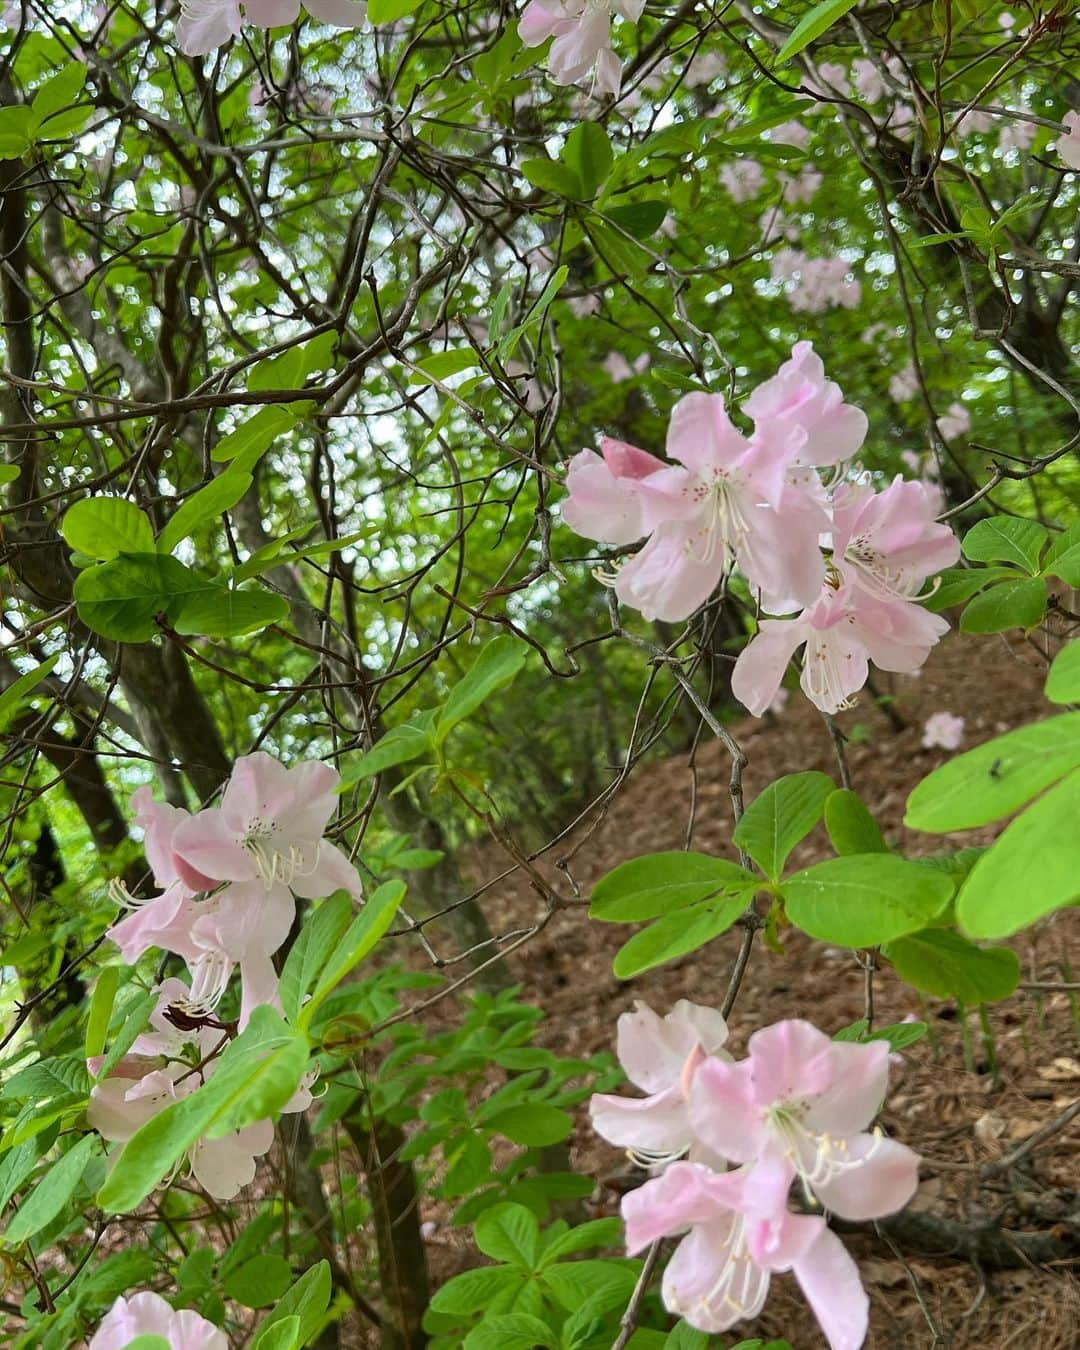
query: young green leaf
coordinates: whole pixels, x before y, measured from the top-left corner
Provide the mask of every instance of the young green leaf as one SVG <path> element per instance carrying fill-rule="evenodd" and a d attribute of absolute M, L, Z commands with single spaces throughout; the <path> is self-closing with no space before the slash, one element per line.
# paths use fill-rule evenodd
<path fill-rule="evenodd" d="M 725 931 L 746 911 L 752 892 L 746 891 L 677 910 L 635 934 L 621 947 L 614 960 L 613 971 L 619 979 L 629 979 L 649 969 L 687 954 L 703 946 Z"/>
<path fill-rule="evenodd" d="M 474 1233 L 476 1244 L 480 1251 L 495 1261 L 518 1266 L 529 1271 L 535 1269 L 539 1248 L 539 1227 L 535 1215 L 523 1206 L 515 1204 L 499 1204 L 489 1209 L 475 1222 Z"/>
<path fill-rule="evenodd" d="M 944 833 L 977 827 L 1009 815 L 1080 764 L 1080 712 L 1068 713 L 1018 728 L 944 763 L 918 784 L 908 798 L 905 823 L 909 828 L 935 833 Z"/>
<path fill-rule="evenodd" d="M 607 922 L 637 922 L 662 916 L 719 893 L 743 892 L 756 883 L 755 875 L 729 861 L 694 852 L 667 851 L 636 858 L 619 865 L 596 883 L 591 894 L 590 917 Z"/>
<path fill-rule="evenodd" d="M 1045 617 L 1048 600 L 1047 583 L 1041 576 L 1000 582 L 976 595 L 965 608 L 960 619 L 960 630 L 965 633 L 984 634 L 1001 632 L 1013 627 L 1031 630 Z"/>
<path fill-rule="evenodd" d="M 782 887 L 787 916 L 793 924 L 818 940 L 852 948 L 876 946 L 927 926 L 953 895 L 953 880 L 947 875 L 884 852 L 830 859 L 786 878 Z"/>
<path fill-rule="evenodd" d="M 99 496 L 80 499 L 67 509 L 61 524 L 61 533 L 70 547 L 90 557 L 105 561 L 115 558 L 121 553 L 141 554 L 154 552 L 155 546 L 152 526 L 148 517 L 136 504 L 126 498 Z"/>
<path fill-rule="evenodd" d="M 957 896 L 957 917 L 961 927 L 974 937 L 995 939 L 1015 933 L 1055 910 L 1073 903 L 1080 895 L 1080 837 L 1076 825 L 1080 804 L 1080 772 L 1076 769 L 1016 818 L 976 863 Z"/>
<path fill-rule="evenodd" d="M 54 654 L 29 671 L 20 675 L 0 693 L 0 725 L 8 714 L 15 711 L 24 700 L 51 672 L 59 660 L 59 654 Z"/>
<path fill-rule="evenodd" d="M 807 835 L 822 818 L 826 799 L 836 789 L 833 780 L 823 773 L 811 771 L 782 777 L 765 788 L 745 811 L 734 832 L 734 842 L 758 864 L 770 879 L 778 881 L 791 850 Z"/>
<path fill-rule="evenodd" d="M 251 474 L 231 469 L 220 474 L 182 502 L 163 529 L 157 540 L 157 550 L 167 554 L 204 523 L 219 518 L 242 498 L 250 488 L 253 480 Z"/>
<path fill-rule="evenodd" d="M 370 895 L 342 938 L 332 957 L 324 967 L 310 999 L 302 1008 L 298 1016 L 298 1026 L 309 1027 L 314 1013 L 329 994 L 370 952 L 389 927 L 404 897 L 406 890 L 405 884 L 397 879 L 382 884 Z"/>
<path fill-rule="evenodd" d="M 797 24 L 777 54 L 776 63 L 783 64 L 799 54 L 831 28 L 854 7 L 858 0 L 821 0 Z"/>
<path fill-rule="evenodd" d="M 889 851 L 879 828 L 867 808 L 855 792 L 849 789 L 837 789 L 826 798 L 824 815 L 828 834 L 835 850 L 839 855 L 864 854 Z"/>
<path fill-rule="evenodd" d="M 939 997 L 953 997 L 969 1007 L 1002 999 L 1013 993 L 1020 979 L 1020 966 L 1016 954 L 1006 947 L 980 948 L 952 929 L 929 928 L 899 939 L 887 945 L 884 953 L 902 979 L 921 991 Z"/>
<path fill-rule="evenodd" d="M 1034 577 L 1040 570 L 1039 558 L 1048 538 L 1049 531 L 1036 521 L 1021 517 L 995 516 L 980 521 L 967 532 L 962 542 L 962 551 L 969 560 L 986 562 L 1003 561 L 1017 565 Z"/>
<path fill-rule="evenodd" d="M 527 648 L 523 642 L 508 635 L 494 637 L 482 648 L 470 670 L 451 690 L 435 725 L 435 743 L 441 746 L 452 729 L 483 704 L 496 690 L 509 684 L 514 680 L 524 664 Z"/>
<path fill-rule="evenodd" d="M 85 1135 L 46 1172 L 29 1193 L 2 1236 L 7 1245 L 14 1246 L 32 1237 L 53 1221 L 72 1197 L 92 1158 L 101 1149 L 97 1134 Z"/>
<path fill-rule="evenodd" d="M 1045 687 L 1046 698 L 1056 703 L 1073 703 L 1080 702 L 1080 640 L 1074 640 L 1056 654 L 1049 670 Z"/>

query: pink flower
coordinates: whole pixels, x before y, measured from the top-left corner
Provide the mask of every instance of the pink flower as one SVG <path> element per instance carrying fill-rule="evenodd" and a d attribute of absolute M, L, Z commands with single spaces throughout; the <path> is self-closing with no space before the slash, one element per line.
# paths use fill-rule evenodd
<path fill-rule="evenodd" d="M 947 711 L 941 711 L 931 715 L 925 723 L 922 744 L 926 749 L 938 747 L 950 751 L 958 749 L 962 742 L 965 724 L 965 717 L 953 715 Z"/>
<path fill-rule="evenodd" d="M 632 365 L 620 352 L 611 351 L 601 364 L 603 368 L 614 384 L 619 384 L 646 370 L 650 363 L 650 357 L 648 353 L 643 353 L 636 358 Z"/>
<path fill-rule="evenodd" d="M 618 96 L 621 84 L 621 68 L 611 45 L 611 11 L 636 24 L 644 7 L 644 0 L 529 0 L 519 20 L 518 32 L 524 46 L 537 46 L 554 37 L 548 56 L 548 68 L 553 79 L 560 84 L 576 84 L 590 69 L 594 70 L 594 90 Z"/>
<path fill-rule="evenodd" d="M 775 127 L 770 131 L 770 139 L 777 143 L 790 145 L 800 149 L 805 149 L 809 142 L 809 131 L 801 122 L 792 120 Z"/>
<path fill-rule="evenodd" d="M 761 191 L 765 178 L 763 169 L 757 161 L 747 157 L 743 157 L 721 167 L 718 177 L 734 201 L 740 204 L 754 197 Z"/>
<path fill-rule="evenodd" d="M 999 149 L 1003 152 L 1014 150 L 1026 150 L 1030 148 L 1038 129 L 1037 125 L 1033 122 L 1019 118 L 1001 127 L 999 134 L 998 143 Z"/>
<path fill-rule="evenodd" d="M 181 0 L 181 16 L 177 24 L 177 34 L 182 52 L 190 56 L 203 55 L 239 35 L 244 20 L 259 28 L 265 29 L 293 24 L 299 16 L 299 0 L 245 0 L 243 18 L 239 0 Z M 321 21 L 341 27 L 357 27 L 366 20 L 366 5 L 360 0 L 305 0 L 305 7 L 311 16 Z"/>
<path fill-rule="evenodd" d="M 238 759 L 218 807 L 205 809 L 179 824 L 172 837 L 172 848 L 181 878 L 194 889 L 206 889 L 207 877 L 216 883 L 261 881 L 267 889 L 282 883 L 304 898 L 325 898 L 340 888 L 361 899 L 362 892 L 356 870 L 337 848 L 322 838 L 337 801 L 335 790 L 339 777 L 335 769 L 313 760 L 289 769 L 262 751 Z"/>
<path fill-rule="evenodd" d="M 818 65 L 818 72 L 821 78 L 821 83 L 818 87 L 828 94 L 835 92 L 844 95 L 849 94 L 848 73 L 843 64 L 832 62 L 823 62 Z"/>
<path fill-rule="evenodd" d="M 869 424 L 867 416 L 861 409 L 845 403 L 839 385 L 826 378 L 823 363 L 814 351 L 811 341 L 800 341 L 792 349 L 791 358 L 781 366 L 777 374 L 757 387 L 743 405 L 746 413 L 755 421 L 755 434 L 764 435 L 771 428 L 778 426 L 792 430 L 799 444 L 791 463 L 793 467 L 833 465 L 854 456 L 865 442 Z"/>
<path fill-rule="evenodd" d="M 683 1156 L 694 1144 L 687 1117 L 686 1100 L 693 1074 L 700 1063 L 721 1049 L 729 1033 L 721 1013 L 680 999 L 663 1019 L 638 1000 L 633 1012 L 620 1015 L 617 1024 L 617 1056 L 629 1080 L 648 1095 L 635 1099 L 595 1093 L 590 1102 L 590 1114 L 595 1131 L 610 1143 L 629 1149 L 632 1158 L 644 1166 L 654 1166 Z"/>
<path fill-rule="evenodd" d="M 634 542 L 646 533 L 638 487 L 643 480 L 666 467 L 663 461 L 645 451 L 610 437 L 601 441 L 601 456 L 590 450 L 582 450 L 570 462 L 566 483 L 569 493 L 561 505 L 562 517 L 581 536 L 617 546 Z"/>
<path fill-rule="evenodd" d="M 106 1141 L 123 1143 L 167 1106 L 197 1090 L 212 1074 L 216 1064 L 215 1053 L 223 1045 L 224 1031 L 204 1024 L 182 1032 L 169 1018 L 169 1008 L 190 1008 L 192 991 L 180 980 L 170 979 L 160 986 L 158 1004 L 150 1019 L 152 1030 L 137 1037 L 129 1054 L 123 1057 L 105 1080 L 92 1086 L 86 1120 Z M 266 1153 L 273 1143 L 273 1122 L 262 1120 L 220 1138 L 199 1138 L 187 1153 L 193 1177 L 214 1198 L 231 1199 L 255 1177 L 255 1158 Z M 282 1110 L 286 1112 L 304 1110 L 312 1100 L 306 1082 Z M 100 1059 L 90 1061 L 91 1072 L 99 1071 Z"/>
<path fill-rule="evenodd" d="M 918 392 L 919 386 L 917 373 L 913 363 L 909 362 L 904 368 L 890 379 L 888 387 L 890 396 L 897 402 L 902 402 L 914 397 Z"/>
<path fill-rule="evenodd" d="M 971 419 L 970 414 L 965 406 L 958 402 L 953 402 L 945 413 L 937 419 L 937 427 L 940 434 L 945 441 L 950 441 L 966 435 L 971 430 Z"/>
<path fill-rule="evenodd" d="M 769 1163 L 720 1174 L 701 1164 L 680 1161 L 624 1198 L 622 1205 L 628 1253 L 633 1255 L 661 1237 L 686 1232 L 663 1274 L 662 1295 L 665 1307 L 701 1331 L 717 1334 L 759 1314 L 766 1300 L 772 1273 L 792 1270 L 833 1350 L 859 1350 L 867 1333 L 868 1301 L 852 1258 L 821 1217 L 790 1214 L 785 1205 L 790 1176 L 785 1166 Z"/>
<path fill-rule="evenodd" d="M 806 646 L 800 683 L 808 698 L 822 711 L 832 714 L 848 706 L 866 681 L 870 659 L 881 669 L 909 674 L 923 665 L 932 647 L 948 629 L 947 621 L 908 600 L 880 601 L 856 586 L 825 586 L 817 600 L 793 619 L 762 619 L 759 629 L 737 659 L 732 678 L 732 691 L 753 715 L 759 716 L 770 704 L 780 686 L 789 661 L 800 647 Z"/>
<path fill-rule="evenodd" d="M 855 90 L 868 102 L 876 102 L 883 98 L 886 91 L 886 85 L 882 74 L 876 63 L 864 58 L 859 58 L 852 62 L 852 73 Z"/>
<path fill-rule="evenodd" d="M 925 482 L 905 480 L 899 475 L 883 490 L 877 493 L 868 482 L 846 483 L 836 490 L 833 502 L 833 562 L 843 582 L 864 590 L 867 594 L 887 602 L 916 595 L 926 578 L 954 564 L 960 556 L 959 542 L 949 527 L 934 520 L 944 506 L 940 490 Z"/>
<path fill-rule="evenodd" d="M 666 446 L 668 457 L 679 462 L 639 482 L 645 526 L 655 530 L 648 544 L 618 571 L 614 584 L 617 596 L 649 617 L 680 622 L 710 596 L 734 558 L 753 587 L 764 592 L 768 609 L 791 589 L 817 588 L 822 571 L 817 541 L 822 524 L 812 499 L 787 485 L 787 470 L 805 439 L 796 423 L 772 424 L 770 437 L 744 438 L 729 420 L 721 394 L 691 393 L 678 402 L 671 415 Z"/>
<path fill-rule="evenodd" d="M 809 203 L 823 184 L 823 175 L 817 170 L 808 166 L 803 168 L 797 176 L 784 176 L 786 200 L 793 203 Z"/>
<path fill-rule="evenodd" d="M 789 1181 L 797 1175 L 807 1195 L 843 1218 L 858 1220 L 880 1217 L 903 1208 L 917 1186 L 918 1156 L 905 1146 L 866 1131 L 884 1099 L 888 1073 L 888 1043 L 835 1042 L 804 1020 L 790 1019 L 755 1032 L 750 1038 L 748 1059 L 733 1064 L 710 1058 L 697 1069 L 689 1090 L 689 1118 L 692 1131 L 719 1155 L 734 1163 L 769 1163 L 786 1171 Z"/>
<path fill-rule="evenodd" d="M 162 1337 L 173 1350 L 228 1350 L 228 1342 L 224 1333 L 193 1310 L 175 1311 L 164 1298 L 153 1292 L 143 1291 L 126 1298 L 122 1296 L 117 1298 L 89 1342 L 88 1350 L 124 1350 L 136 1337 L 152 1335 Z"/>
<path fill-rule="evenodd" d="M 1071 169 L 1080 171 L 1080 110 L 1070 110 L 1063 118 L 1064 135 L 1057 137 L 1057 152 L 1064 163 Z"/>

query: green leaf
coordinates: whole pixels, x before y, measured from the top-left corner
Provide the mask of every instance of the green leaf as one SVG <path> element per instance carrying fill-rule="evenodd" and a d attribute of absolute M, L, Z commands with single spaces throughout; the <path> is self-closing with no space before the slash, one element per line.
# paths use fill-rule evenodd
<path fill-rule="evenodd" d="M 823 0 L 803 16 L 782 46 L 776 57 L 776 64 L 783 64 L 800 53 L 835 24 L 854 7 L 858 0 Z"/>
<path fill-rule="evenodd" d="M 1044 573 L 1059 577 L 1074 588 L 1080 588 L 1080 521 L 1053 538 L 1043 560 Z"/>
<path fill-rule="evenodd" d="M 485 1211 L 474 1224 L 474 1235 L 477 1246 L 481 1252 L 498 1262 L 517 1266 L 530 1272 L 535 1268 L 539 1246 L 539 1227 L 535 1215 L 523 1206 L 514 1204 L 499 1204 Z"/>
<path fill-rule="evenodd" d="M 787 915 L 791 922 L 817 940 L 854 948 L 876 946 L 927 926 L 949 900 L 955 888 L 949 875 L 930 869 L 891 854 L 873 853 L 847 856 L 821 862 L 784 880 L 782 890 Z"/>
<path fill-rule="evenodd" d="M 409 15 L 419 8 L 423 0 L 368 0 L 367 11 L 367 18 L 373 25 L 392 22 L 396 20 Z"/>
<path fill-rule="evenodd" d="M 524 665 L 527 647 L 521 640 L 507 635 L 493 638 L 483 647 L 470 670 L 451 690 L 435 724 L 435 744 L 441 745 L 453 728 L 486 702 L 496 690 L 511 683 Z"/>
<path fill-rule="evenodd" d="M 300 1319 L 295 1316 L 288 1316 L 267 1327 L 262 1327 L 252 1344 L 252 1350 L 298 1350 L 304 1344 Z"/>
<path fill-rule="evenodd" d="M 288 601 L 280 594 L 255 587 L 232 589 L 217 583 L 211 583 L 186 598 L 179 607 L 173 619 L 173 627 L 180 634 L 223 638 L 248 634 L 285 620 L 289 613 Z"/>
<path fill-rule="evenodd" d="M 675 911 L 634 935 L 620 949 L 613 962 L 613 972 L 619 979 L 629 979 L 644 971 L 687 954 L 708 943 L 732 925 L 747 908 L 753 891 L 749 890 Z"/>
<path fill-rule="evenodd" d="M 522 162 L 520 169 L 523 175 L 532 186 L 559 196 L 575 200 L 581 200 L 585 195 L 582 185 L 575 171 L 566 164 L 559 161 L 548 159 L 532 159 Z"/>
<path fill-rule="evenodd" d="M 926 608 L 937 613 L 962 603 L 993 582 L 1016 577 L 1015 570 L 1001 566 L 949 569 L 939 574 L 935 591 L 923 602 Z"/>
<path fill-rule="evenodd" d="M 252 485 L 252 476 L 233 469 L 220 474 L 185 500 L 168 521 L 157 540 L 157 551 L 168 553 L 206 521 L 217 519 L 234 506 L 246 493 Z"/>
<path fill-rule="evenodd" d="M 299 1346 L 307 1343 L 319 1328 L 330 1302 L 332 1291 L 332 1277 L 329 1263 L 323 1259 L 307 1270 L 283 1296 L 263 1321 L 252 1343 L 251 1350 L 273 1350 L 267 1333 L 282 1323 L 291 1323 L 294 1318 L 299 1321 L 299 1333 L 294 1344 Z"/>
<path fill-rule="evenodd" d="M 620 1219 L 615 1218 L 593 1220 L 583 1223 L 556 1237 L 545 1245 L 541 1254 L 541 1265 L 546 1265 L 562 1257 L 598 1247 L 608 1247 L 618 1244 L 622 1227 Z"/>
<path fill-rule="evenodd" d="M 1012 627 L 1018 627 L 1028 630 L 1035 627 L 1045 616 L 1048 598 L 1046 581 L 1040 577 L 999 582 L 972 599 L 962 613 L 959 626 L 963 633 L 984 634 L 1000 632 Z"/>
<path fill-rule="evenodd" d="M 1008 948 L 979 948 L 955 931 L 945 928 L 929 928 L 889 943 L 885 953 L 902 979 L 921 991 L 940 997 L 954 997 L 968 1007 L 1003 999 L 1013 993 L 1020 979 L 1020 966 L 1016 954 Z"/>
<path fill-rule="evenodd" d="M 86 65 L 70 60 L 58 72 L 39 87 L 34 96 L 31 106 L 34 114 L 40 123 L 75 102 L 84 87 L 87 73 Z"/>
<path fill-rule="evenodd" d="M 49 675 L 59 660 L 59 652 L 49 657 L 31 670 L 20 675 L 5 689 L 0 694 L 0 725 L 8 714 L 14 712 L 37 685 Z"/>
<path fill-rule="evenodd" d="M 559 1343 L 550 1328 L 538 1317 L 521 1313 L 511 1313 L 485 1317 L 479 1324 L 470 1330 L 462 1343 L 463 1350 L 533 1350 L 537 1347 L 554 1347 Z"/>
<path fill-rule="evenodd" d="M 127 1213 L 137 1207 L 200 1138 L 217 1138 L 276 1114 L 292 1096 L 309 1062 L 307 1038 L 294 1032 L 270 1006 L 256 1006 L 244 1031 L 226 1047 L 210 1080 L 189 1096 L 173 1102 L 148 1121 L 127 1141 L 97 1196 L 98 1205 L 111 1213 Z"/>
<path fill-rule="evenodd" d="M 329 369 L 332 363 L 333 352 L 338 340 L 337 332 L 328 331 L 303 343 L 291 347 L 276 357 L 260 361 L 252 367 L 247 376 L 247 389 L 254 392 L 303 388 L 307 376 L 317 369 Z"/>
<path fill-rule="evenodd" d="M 562 161 L 571 168 L 581 186 L 583 198 L 590 200 L 596 196 L 610 172 L 614 162 L 614 154 L 608 137 L 602 126 L 595 122 L 582 122 L 570 132 L 561 154 Z"/>
<path fill-rule="evenodd" d="M 1009 815 L 1080 764 L 1080 711 L 1061 715 L 1016 729 L 947 761 L 918 784 L 907 800 L 905 823 L 909 828 L 934 833 L 943 833 L 980 826 Z"/>
<path fill-rule="evenodd" d="M 834 848 L 838 855 L 881 853 L 889 851 L 879 828 L 865 805 L 854 791 L 847 789 L 837 789 L 826 798 L 824 814 L 827 831 Z"/>
<path fill-rule="evenodd" d="M 625 231 L 636 239 L 642 240 L 651 237 L 660 227 L 667 215 L 667 204 L 661 200 L 649 199 L 643 201 L 603 207 L 603 218 Z"/>
<path fill-rule="evenodd" d="M 296 425 L 298 414 L 286 405 L 274 404 L 262 408 L 239 426 L 220 439 L 211 453 L 212 460 L 216 462 L 235 461 L 234 467 L 239 471 L 250 471 L 258 460 L 279 437 Z"/>
<path fill-rule="evenodd" d="M 596 1259 L 553 1264 L 545 1268 L 540 1276 L 541 1282 L 563 1308 L 572 1312 L 587 1298 L 602 1296 L 606 1297 L 608 1307 L 618 1307 L 627 1300 L 635 1287 L 639 1262 L 621 1262 Z"/>
<path fill-rule="evenodd" d="M 720 893 L 741 892 L 754 885 L 756 880 L 753 874 L 731 862 L 700 853 L 680 851 L 665 851 L 636 858 L 621 864 L 599 880 L 592 889 L 589 916 L 607 922 L 637 922 L 658 917 Z"/>
<path fill-rule="evenodd" d="M 386 769 L 434 752 L 435 744 L 434 734 L 435 712 L 428 711 L 415 714 L 405 722 L 385 733 L 371 749 L 352 761 L 343 772 L 339 792 L 365 778 L 380 774 Z"/>
<path fill-rule="evenodd" d="M 1072 903 L 1080 894 L 1080 832 L 1076 829 L 1080 807 L 1080 771 L 1075 770 L 1016 818 L 978 861 L 958 893 L 956 913 L 961 927 L 976 938 L 1001 938 L 1021 930 L 1052 911 Z"/>
<path fill-rule="evenodd" d="M 100 1150 L 97 1134 L 86 1134 L 38 1180 L 4 1232 L 4 1242 L 9 1245 L 16 1245 L 29 1239 L 53 1221 L 72 1197 L 92 1158 Z"/>
<path fill-rule="evenodd" d="M 573 1120 L 566 1112 L 540 1102 L 527 1105 L 513 1106 L 496 1113 L 484 1121 L 486 1128 L 503 1135 L 515 1143 L 529 1147 L 544 1147 L 560 1142 L 569 1136 L 573 1128 Z"/>
<path fill-rule="evenodd" d="M 167 554 L 144 553 L 125 556 L 85 569 L 75 580 L 73 591 L 80 617 L 92 631 L 106 638 L 135 643 L 148 641 L 159 631 L 155 619 L 160 613 L 175 621 L 192 597 L 218 588 Z"/>
<path fill-rule="evenodd" d="M 125 498 L 99 496 L 85 498 L 75 502 L 66 512 L 61 525 L 61 533 L 70 547 L 92 558 L 107 561 L 117 557 L 120 553 L 139 554 L 153 553 L 155 548 L 152 526 L 146 514 L 133 502 Z"/>
<path fill-rule="evenodd" d="M 171 1342 L 164 1337 L 153 1333 L 145 1333 L 139 1335 L 133 1340 L 128 1343 L 124 1350 L 171 1350 Z"/>
<path fill-rule="evenodd" d="M 142 993 L 126 1005 L 122 1010 L 123 1020 L 105 1056 L 96 1076 L 96 1081 L 103 1081 L 126 1053 L 147 1024 L 149 1017 L 157 1003 L 157 993 L 153 989 Z"/>
<path fill-rule="evenodd" d="M 1034 577 L 1040 570 L 1040 557 L 1050 532 L 1035 520 L 1020 517 L 996 516 L 978 522 L 967 533 L 962 542 L 962 552 L 969 560 L 986 562 L 1003 561 L 1017 565 Z"/>
<path fill-rule="evenodd" d="M 782 777 L 768 786 L 745 811 L 734 832 L 734 842 L 758 864 L 770 879 L 778 881 L 791 850 L 807 835 L 822 818 L 826 799 L 836 789 L 833 780 L 823 773 L 811 771 Z"/>
<path fill-rule="evenodd" d="M 279 989 L 284 1015 L 289 1022 L 295 1023 L 304 998 L 334 951 L 338 948 L 352 917 L 353 912 L 351 896 L 344 892 L 339 892 L 309 911 L 298 936 L 291 948 L 282 970 Z"/>
<path fill-rule="evenodd" d="M 298 1017 L 298 1025 L 308 1027 L 316 1010 L 337 985 L 368 955 L 389 927 L 406 893 L 406 886 L 401 880 L 392 880 L 382 884 L 370 895 L 342 938 L 332 958 L 325 966 L 310 999 L 303 1007 Z"/>
<path fill-rule="evenodd" d="M 471 348 L 461 348 L 435 353 L 415 363 L 417 370 L 409 372 L 408 383 L 429 383 L 433 381 L 442 381 L 455 374 L 477 367 L 481 364 L 478 354 Z"/>
<path fill-rule="evenodd" d="M 292 1272 L 288 1261 L 278 1254 L 269 1253 L 258 1255 L 244 1262 L 226 1275 L 222 1282 L 223 1292 L 228 1298 L 249 1308 L 259 1308 L 266 1307 L 284 1294 L 292 1282 Z"/>
<path fill-rule="evenodd" d="M 1046 697 L 1051 701 L 1057 703 L 1071 703 L 1080 702 L 1080 640 L 1072 642 L 1057 653 L 1050 667 L 1045 686 Z M 4 697 L 0 696 L 0 708 Z"/>
<path fill-rule="evenodd" d="M 691 1327 L 684 1321 L 680 1321 L 668 1335 L 664 1343 L 664 1350 L 708 1350 L 709 1337 L 704 1333 Z"/>
<path fill-rule="evenodd" d="M 518 1269 L 504 1266 L 486 1266 L 464 1272 L 452 1278 L 439 1288 L 431 1298 L 429 1306 L 434 1311 L 466 1316 L 486 1309 L 496 1297 L 521 1284 L 522 1274 Z"/>
<path fill-rule="evenodd" d="M 37 120 L 30 107 L 24 105 L 0 107 L 0 159 L 17 159 L 26 154 L 32 147 L 37 128 Z"/>
<path fill-rule="evenodd" d="M 120 969 L 116 966 L 108 966 L 101 971 L 95 983 L 88 1016 L 85 1040 L 85 1054 L 87 1059 L 101 1055 L 104 1049 L 116 993 L 119 985 Z"/>

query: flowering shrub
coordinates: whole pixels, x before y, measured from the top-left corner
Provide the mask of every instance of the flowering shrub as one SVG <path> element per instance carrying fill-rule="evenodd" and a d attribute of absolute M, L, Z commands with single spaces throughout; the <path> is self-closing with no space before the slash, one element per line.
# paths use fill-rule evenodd
<path fill-rule="evenodd" d="M 1053 1343 L 1080 1237 L 1064 1171 L 1071 1065 L 1080 747 L 1076 391 L 1080 119 L 1064 74 L 1080 67 L 1074 2 L 857 5 L 831 0 L 705 7 L 637 1 L 184 0 L 172 5 L 16 2 L 0 11 L 0 485 L 5 573 L 0 622 L 0 1339 L 13 1350 L 421 1350 L 706 1350 L 710 1336 L 747 1335 L 742 1350 L 791 1350 L 810 1317 L 768 1293 L 788 1273 L 833 1350 L 929 1339 Z M 867 1298 L 852 1252 L 895 1257 L 907 1277 Z M 975 1300 L 977 1279 L 1018 1263 L 1025 1273 L 1008 1300 Z M 970 1265 L 971 1300 L 925 1258 Z M 890 1066 L 901 1062 L 905 1089 L 886 1100 Z"/>

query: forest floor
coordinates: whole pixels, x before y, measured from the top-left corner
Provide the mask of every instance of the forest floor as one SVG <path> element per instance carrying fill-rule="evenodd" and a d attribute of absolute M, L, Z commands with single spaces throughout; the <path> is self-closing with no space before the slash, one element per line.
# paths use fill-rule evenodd
<path fill-rule="evenodd" d="M 926 1159 L 914 1207 L 972 1226 L 998 1219 L 1013 1232 L 1045 1232 L 1076 1207 L 1080 1181 L 1080 1120 L 1051 1138 L 1009 1176 L 980 1180 L 978 1172 L 1058 1116 L 1080 1094 L 1080 1009 L 1073 994 L 1028 988 L 988 1010 L 989 1038 L 973 1013 L 965 1033 L 956 1003 L 921 997 L 884 970 L 875 979 L 875 1021 L 882 1026 L 913 1014 L 930 1022 L 930 1034 L 895 1062 L 883 1123 L 888 1133 L 913 1147 Z M 1032 647 L 998 638 L 953 638 L 936 651 L 919 678 L 897 678 L 888 685 L 907 727 L 898 731 L 868 697 L 840 717 L 853 783 L 892 843 L 915 854 L 987 841 L 993 830 L 945 838 L 914 835 L 901 824 L 905 800 L 913 785 L 947 756 L 920 745 L 925 718 L 942 708 L 966 718 L 964 749 L 1049 712 L 1041 693 L 1045 665 Z M 848 1238 L 871 1297 L 873 1326 L 867 1350 L 947 1346 L 954 1350 L 1074 1350 L 1080 1343 L 1080 1288 L 1076 1264 L 981 1271 L 964 1259 L 896 1247 L 867 1232 Z M 545 1010 L 538 1041 L 563 1054 L 582 1056 L 614 1048 L 615 1018 L 639 999 L 663 1013 L 680 997 L 717 1006 L 723 997 L 740 935 L 734 930 L 698 952 L 625 983 L 611 975 L 611 960 L 629 929 L 590 921 L 583 908 L 562 911 L 510 960 L 524 998 Z M 564 857 L 582 892 L 619 862 L 642 853 L 685 847 L 696 775 L 692 847 L 732 858 L 729 764 L 722 745 L 710 739 L 698 747 L 693 771 L 688 754 L 642 764 L 592 829 L 582 826 L 548 858 Z M 740 1053 L 754 1028 L 785 1017 L 802 1016 L 833 1032 L 864 1015 L 864 972 L 852 955 L 788 931 L 781 956 L 757 942 L 731 1018 L 731 1050 Z M 836 774 L 835 751 L 822 718 L 797 692 L 777 718 L 741 721 L 730 728 L 750 760 L 743 775 L 747 800 L 781 774 L 810 769 Z M 1075 911 L 1065 911 L 1014 940 L 1027 984 L 1072 982 L 1080 971 L 1080 929 Z M 620 1195 L 637 1181 L 623 1155 L 592 1134 L 583 1108 L 570 1146 L 574 1169 L 599 1180 L 588 1209 L 592 1215 L 616 1214 Z M 786 1336 L 798 1350 L 818 1350 L 824 1344 L 791 1277 L 779 1277 L 761 1321 L 738 1329 L 746 1335 Z M 523 926 L 543 907 L 520 871 L 488 891 L 484 905 L 496 933 Z M 447 1227 L 444 1213 L 425 1211 L 432 1269 L 437 1281 L 474 1262 L 466 1232 Z M 477 883 L 505 870 L 505 853 L 482 845 L 462 861 Z M 794 856 L 805 864 L 829 853 L 821 826 Z M 565 894 L 567 877 L 552 866 L 548 874 Z"/>

